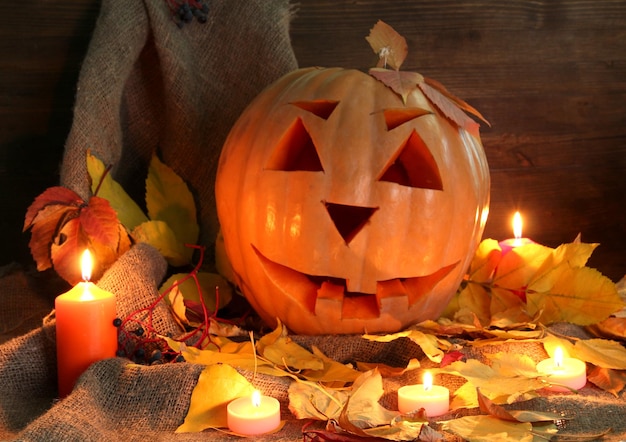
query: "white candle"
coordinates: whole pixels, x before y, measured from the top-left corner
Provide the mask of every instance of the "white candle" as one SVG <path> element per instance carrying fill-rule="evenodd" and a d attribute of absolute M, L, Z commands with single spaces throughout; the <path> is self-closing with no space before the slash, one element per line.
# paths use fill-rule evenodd
<path fill-rule="evenodd" d="M 585 386 L 586 382 L 586 364 L 582 361 L 578 359 L 563 356 L 563 351 L 561 347 L 557 347 L 553 358 L 549 358 L 539 362 L 537 365 L 537 371 L 545 376 L 550 385 L 544 389 L 557 392 L 569 392 L 573 389 L 576 390 Z"/>
<path fill-rule="evenodd" d="M 518 247 L 525 245 L 534 243 L 534 241 L 528 238 L 524 238 L 522 235 L 522 231 L 523 223 L 522 218 L 520 212 L 516 212 L 514 215 L 512 225 L 513 223 L 513 228 L 514 238 L 504 240 L 499 242 L 500 247 L 502 251 L 502 256 L 506 255 L 510 251 Z"/>
<path fill-rule="evenodd" d="M 423 408 L 428 417 L 433 417 L 443 415 L 449 411 L 449 391 L 446 387 L 433 385 L 432 375 L 429 371 L 424 374 L 423 384 L 404 386 L 398 389 L 398 408 L 401 413 L 406 414 Z"/>
<path fill-rule="evenodd" d="M 280 424 L 280 405 L 277 399 L 272 397 L 264 396 L 257 390 L 250 396 L 242 397 L 234 400 L 227 405 L 227 421 L 229 429 L 233 432 L 242 435 L 257 435 L 271 432 L 278 428 Z"/>

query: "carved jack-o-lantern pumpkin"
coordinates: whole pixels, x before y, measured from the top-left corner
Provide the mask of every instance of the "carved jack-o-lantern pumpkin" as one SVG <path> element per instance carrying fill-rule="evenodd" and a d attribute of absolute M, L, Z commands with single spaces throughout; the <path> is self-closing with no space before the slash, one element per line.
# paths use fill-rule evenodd
<path fill-rule="evenodd" d="M 415 322 L 438 317 L 458 287 L 482 233 L 489 199 L 489 172 L 479 137 L 455 125 L 430 104 L 419 89 L 412 91 L 405 101 L 371 76 L 356 70 L 308 68 L 291 72 L 262 92 L 240 117 L 224 145 L 217 174 L 216 201 L 226 252 L 241 290 L 260 316 L 272 326 L 278 317 L 292 331 L 301 334 L 395 332 Z"/>

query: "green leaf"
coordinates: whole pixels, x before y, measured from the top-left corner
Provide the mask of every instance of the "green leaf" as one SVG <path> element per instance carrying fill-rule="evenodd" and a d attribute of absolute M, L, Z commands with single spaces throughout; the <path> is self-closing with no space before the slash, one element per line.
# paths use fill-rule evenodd
<path fill-rule="evenodd" d="M 87 170 L 91 179 L 91 189 L 94 194 L 99 184 L 98 196 L 108 200 L 111 206 L 115 211 L 119 220 L 130 232 L 137 226 L 149 220 L 144 213 L 131 197 L 125 191 L 120 184 L 113 179 L 110 173 L 106 173 L 106 167 L 100 160 L 88 151 L 87 154 Z"/>
<path fill-rule="evenodd" d="M 176 429 L 175 433 L 192 432 L 199 432 L 209 428 L 222 428 L 227 427 L 227 404 L 238 397 L 251 395 L 255 389 L 247 380 L 232 367 L 224 364 L 207 366 L 201 373 L 197 383 L 193 390 L 188 411 L 183 423 Z"/>
<path fill-rule="evenodd" d="M 185 247 L 183 243 L 177 238 L 173 231 L 167 223 L 163 221 L 151 220 L 138 225 L 131 233 L 131 235 L 135 241 L 149 244 L 156 248 L 171 266 L 178 267 L 190 263 L 191 256 L 190 249 Z"/>
<path fill-rule="evenodd" d="M 199 231 L 195 201 L 189 189 L 183 180 L 170 168 L 161 162 L 157 157 L 153 156 L 148 172 L 146 183 L 146 202 L 149 216 L 153 220 L 164 221 L 170 227 L 178 241 L 184 244 L 197 244 Z M 188 263 L 194 250 L 190 248 L 185 250 Z"/>

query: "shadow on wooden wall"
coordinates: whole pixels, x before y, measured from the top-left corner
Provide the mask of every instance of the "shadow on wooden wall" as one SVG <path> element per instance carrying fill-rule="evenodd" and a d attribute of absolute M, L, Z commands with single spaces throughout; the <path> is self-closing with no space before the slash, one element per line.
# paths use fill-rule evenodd
<path fill-rule="evenodd" d="M 528 1 L 365 0 L 361 1 L 300 0 L 291 30 L 293 45 L 300 65 L 340 66 L 365 70 L 374 65 L 377 59 L 364 38 L 377 20 L 382 19 L 407 38 L 410 53 L 402 68 L 416 71 L 442 82 L 448 89 L 480 110 L 493 125 L 482 129 L 482 136 L 492 175 L 491 210 L 485 236 L 500 239 L 511 236 L 510 218 L 515 210 L 523 211 L 526 235 L 549 246 L 571 241 L 581 232 L 583 241 L 602 243 L 588 263 L 616 281 L 626 273 L 626 3 L 618 0 Z M 3 243 L 0 264 L 16 260 L 28 263 L 27 235 L 20 233 L 26 208 L 37 194 L 56 182 L 63 143 L 69 129 L 75 82 L 99 8 L 96 0 L 60 0 L 53 2 L 29 1 L 29 14 L 16 14 L 11 3 L 0 4 L 1 29 L 0 112 L 0 175 Z"/>

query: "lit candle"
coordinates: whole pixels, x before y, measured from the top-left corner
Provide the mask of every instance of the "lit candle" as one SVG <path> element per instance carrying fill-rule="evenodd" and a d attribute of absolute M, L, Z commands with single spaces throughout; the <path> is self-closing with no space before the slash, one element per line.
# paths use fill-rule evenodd
<path fill-rule="evenodd" d="M 404 386 L 398 389 L 398 408 L 401 413 L 406 414 L 424 408 L 427 417 L 433 417 L 443 415 L 449 411 L 449 391 L 446 387 L 434 385 L 431 372 L 425 372 L 423 379 L 423 384 Z"/>
<path fill-rule="evenodd" d="M 502 250 L 502 256 L 503 256 L 513 249 L 521 246 L 535 243 L 531 239 L 522 237 L 522 231 L 523 223 L 521 215 L 519 211 L 514 213 L 513 222 L 513 226 L 514 238 L 504 240 L 499 242 L 500 247 Z"/>
<path fill-rule="evenodd" d="M 280 424 L 280 405 L 278 400 L 272 397 L 264 396 L 256 389 L 252 395 L 238 398 L 229 403 L 227 407 L 227 423 L 230 430 L 235 433 L 242 435 L 257 435 L 271 432 L 278 428 Z"/>
<path fill-rule="evenodd" d="M 544 389 L 551 391 L 560 392 L 568 392 L 572 389 L 576 390 L 585 386 L 586 382 L 586 364 L 582 361 L 578 359 L 568 357 L 564 357 L 562 348 L 557 346 L 553 357 L 540 361 L 537 365 L 537 371 L 546 376 L 546 380 L 551 384 Z"/>
<path fill-rule="evenodd" d="M 115 356 L 117 348 L 117 330 L 113 323 L 116 316 L 115 298 L 113 294 L 99 288 L 89 281 L 93 264 L 90 253 L 87 249 L 83 254 L 81 260 L 81 268 L 84 281 L 79 283 L 67 292 L 58 296 L 55 301 L 56 335 L 58 378 L 59 396 L 64 397 L 70 393 L 78 377 L 95 361 Z"/>

